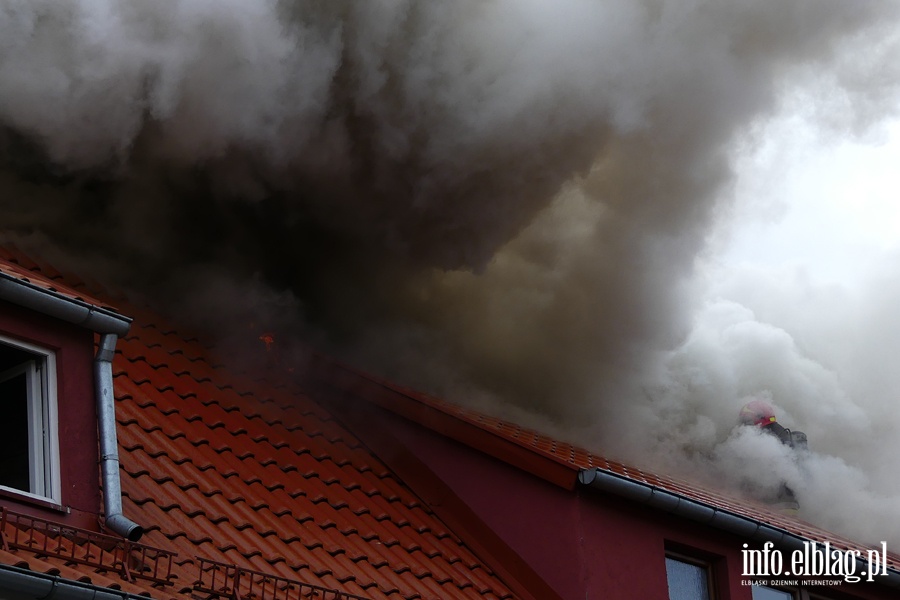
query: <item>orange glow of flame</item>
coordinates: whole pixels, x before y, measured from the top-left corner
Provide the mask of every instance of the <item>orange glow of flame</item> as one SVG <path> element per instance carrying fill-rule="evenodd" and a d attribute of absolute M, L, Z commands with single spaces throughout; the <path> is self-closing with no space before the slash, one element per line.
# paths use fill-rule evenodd
<path fill-rule="evenodd" d="M 274 336 L 270 333 L 266 333 L 259 336 L 259 339 L 264 342 L 267 352 L 271 350 L 275 342 Z"/>

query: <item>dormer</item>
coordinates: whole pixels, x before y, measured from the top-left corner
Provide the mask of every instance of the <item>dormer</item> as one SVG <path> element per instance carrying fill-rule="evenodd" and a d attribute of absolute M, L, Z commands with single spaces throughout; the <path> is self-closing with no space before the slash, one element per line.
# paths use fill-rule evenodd
<path fill-rule="evenodd" d="M 141 535 L 141 528 L 122 516 L 111 367 L 116 341 L 129 330 L 130 319 L 104 303 L 14 263 L 0 259 L 0 391 L 5 411 L 0 423 L 0 505 L 14 511 L 74 527 L 98 531 L 101 525 L 134 541 Z"/>

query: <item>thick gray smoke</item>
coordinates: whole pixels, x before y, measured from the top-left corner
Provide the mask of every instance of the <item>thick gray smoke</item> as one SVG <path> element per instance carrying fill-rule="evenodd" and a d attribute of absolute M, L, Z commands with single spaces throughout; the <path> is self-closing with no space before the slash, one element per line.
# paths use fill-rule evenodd
<path fill-rule="evenodd" d="M 767 117 L 801 96 L 831 131 L 859 132 L 879 120 L 895 98 L 889 74 L 900 4 L 880 1 L 810 0 L 760 2 L 681 0 L 463 0 L 451 2 L 48 0 L 0 0 L 0 197 L 6 230 L 43 239 L 103 266 L 101 275 L 164 296 L 164 302 L 211 316 L 240 311 L 293 316 L 335 349 L 407 382 L 540 421 L 541 427 L 595 432 L 588 445 L 647 461 L 675 451 L 677 468 L 698 460 L 711 472 L 724 469 L 742 439 L 728 436 L 742 399 L 766 393 L 826 447 L 847 447 L 846 463 L 830 458 L 832 469 L 858 469 L 873 454 L 859 438 L 871 431 L 871 406 L 852 396 L 835 366 L 807 357 L 788 333 L 738 302 L 703 304 L 693 274 L 713 224 L 728 208 L 736 156 L 754 147 Z M 839 415 L 842 432 L 815 415 Z"/>

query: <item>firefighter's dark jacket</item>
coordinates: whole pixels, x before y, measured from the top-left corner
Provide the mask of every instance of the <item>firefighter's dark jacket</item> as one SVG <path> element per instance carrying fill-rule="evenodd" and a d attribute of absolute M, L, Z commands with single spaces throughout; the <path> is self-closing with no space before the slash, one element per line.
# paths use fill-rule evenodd
<path fill-rule="evenodd" d="M 807 437 L 805 433 L 798 431 L 792 431 L 785 428 L 777 422 L 773 422 L 763 427 L 763 430 L 775 436 L 784 444 L 795 449 L 807 449 Z"/>

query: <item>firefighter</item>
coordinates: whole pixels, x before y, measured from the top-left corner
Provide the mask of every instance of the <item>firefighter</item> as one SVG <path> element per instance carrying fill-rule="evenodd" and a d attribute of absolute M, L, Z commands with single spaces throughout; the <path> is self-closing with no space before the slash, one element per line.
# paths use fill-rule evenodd
<path fill-rule="evenodd" d="M 777 422 L 773 407 L 767 402 L 757 399 L 749 402 L 742 407 L 740 414 L 741 424 L 760 427 L 764 431 L 776 437 L 784 444 L 794 449 L 803 450 L 807 449 L 807 436 L 803 432 L 787 429 Z"/>
<path fill-rule="evenodd" d="M 806 450 L 808 446 L 806 433 L 798 431 L 792 431 L 784 427 L 777 421 L 773 407 L 767 402 L 757 399 L 749 402 L 743 406 L 740 412 L 740 420 L 742 425 L 759 427 L 763 431 L 776 437 L 782 443 L 795 450 Z M 800 508 L 793 491 L 783 482 L 773 503 L 788 512 L 795 512 Z"/>

